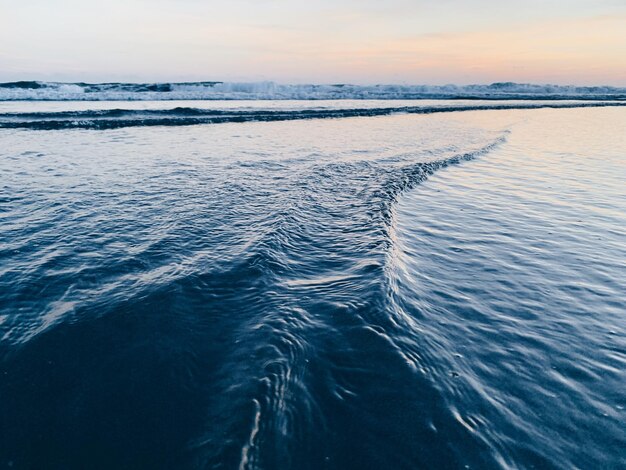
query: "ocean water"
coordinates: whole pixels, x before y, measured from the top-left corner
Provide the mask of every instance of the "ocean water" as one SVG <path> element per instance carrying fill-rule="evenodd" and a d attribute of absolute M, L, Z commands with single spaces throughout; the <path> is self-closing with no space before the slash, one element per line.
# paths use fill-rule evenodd
<path fill-rule="evenodd" d="M 20 129 L 43 130 L 80 129 L 106 130 L 138 126 L 175 126 L 207 124 L 286 121 L 294 120 L 384 116 L 396 114 L 432 114 L 444 112 L 454 112 L 484 110 L 602 107 L 620 107 L 626 104 L 619 100 L 577 100 L 549 99 L 545 97 L 539 100 L 526 100 L 512 99 L 500 101 L 492 100 L 361 100 L 285 100 L 169 101 L 165 107 L 163 102 L 137 100 L 129 102 L 111 101 L 102 102 L 58 101 L 52 103 L 27 101 L 0 101 L 0 129 Z"/>
<path fill-rule="evenodd" d="M 297 100 L 381 99 L 388 100 L 421 99 L 495 99 L 499 100 L 522 99 L 584 99 L 589 100 L 626 99 L 626 88 L 606 86 L 573 86 L 529 84 L 509 82 L 500 82 L 487 85 L 398 85 L 388 84 L 366 85 L 342 84 L 282 84 L 269 81 L 259 82 L 187 82 L 143 83 L 71 83 L 32 81 L 0 82 L 0 101 L 57 101 L 61 100 L 92 101 L 132 100 L 137 101 L 172 100 Z"/>
<path fill-rule="evenodd" d="M 383 105 L 366 101 L 315 103 L 133 103 L 0 103 L 0 122 L 77 121 L 73 126 L 17 126 L 0 129 L 0 466 L 31 469 L 140 468 L 340 469 L 351 468 L 625 468 L 626 462 L 626 108 L 620 107 L 545 109 L 490 109 L 451 102 Z M 177 108 L 249 113 L 254 116 L 279 109 L 285 120 L 244 119 L 182 126 L 142 125 L 141 117 L 114 128 L 89 124 L 103 119 L 118 121 L 129 115 L 111 110 L 163 111 Z M 395 107 L 392 113 L 312 114 L 311 110 L 379 109 Z M 457 112 L 430 112 L 433 106 L 452 106 Z M 62 113 L 93 113 L 85 121 Z"/>

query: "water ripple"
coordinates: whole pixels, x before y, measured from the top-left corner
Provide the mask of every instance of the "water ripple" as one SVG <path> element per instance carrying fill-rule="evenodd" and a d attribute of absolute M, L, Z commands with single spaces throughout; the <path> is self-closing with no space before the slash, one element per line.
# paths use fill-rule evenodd
<path fill-rule="evenodd" d="M 416 468 L 563 466 L 583 459 L 568 436 L 589 437 L 592 455 L 610 466 L 621 461 L 601 443 L 603 424 L 616 444 L 622 443 L 617 424 L 624 411 L 618 384 L 626 357 L 620 313 L 620 258 L 606 253 L 621 253 L 623 207 L 614 201 L 622 190 L 606 169 L 601 196 L 576 176 L 579 154 L 559 146 L 563 136 L 542 136 L 555 119 L 571 120 L 570 126 L 596 125 L 604 115 L 623 120 L 623 110 L 615 109 L 475 111 L 461 114 L 398 115 L 336 121 L 271 122 L 184 127 L 171 134 L 162 128 L 138 127 L 99 132 L 80 130 L 49 132 L 1 130 L 0 173 L 4 190 L 0 203 L 0 374 L 0 421 L 7 432 L 0 463 L 20 468 Z M 622 165 L 612 149 L 625 147 L 615 138 L 591 145 L 594 154 Z M 575 432 L 545 404 L 560 400 L 559 414 L 598 435 Z M 602 251 L 587 239 L 602 236 Z M 569 349 L 563 346 L 582 338 L 586 340 Z M 576 409 L 593 409 L 593 418 Z"/>

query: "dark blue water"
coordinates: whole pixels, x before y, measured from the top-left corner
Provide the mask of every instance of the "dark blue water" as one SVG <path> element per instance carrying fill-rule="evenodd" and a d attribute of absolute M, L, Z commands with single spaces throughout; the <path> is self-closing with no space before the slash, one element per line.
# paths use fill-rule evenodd
<path fill-rule="evenodd" d="M 0 129 L 0 465 L 15 468 L 615 468 L 625 467 L 626 343 L 626 189 L 626 112 L 621 108 L 543 110 L 507 110 L 171 127 L 132 127 L 114 130 Z"/>
<path fill-rule="evenodd" d="M 187 125 L 283 121 L 296 120 L 383 116 L 395 114 L 432 114 L 436 113 L 487 110 L 607 107 L 615 106 L 619 107 L 626 106 L 622 101 L 544 101 L 517 100 L 509 102 L 482 102 L 470 101 L 458 102 L 441 100 L 431 104 L 412 102 L 413 106 L 400 106 L 388 105 L 381 107 L 362 105 L 351 107 L 341 101 L 330 102 L 335 106 L 302 107 L 276 106 L 271 109 L 263 109 L 258 106 L 240 109 L 235 105 L 222 109 L 195 107 L 171 107 L 167 109 L 121 109 L 108 106 L 104 109 L 81 109 L 77 110 L 21 112 L 15 113 L 8 112 L 0 113 L 0 129 L 62 130 L 75 128 L 102 130 L 139 126 L 180 126 Z"/>

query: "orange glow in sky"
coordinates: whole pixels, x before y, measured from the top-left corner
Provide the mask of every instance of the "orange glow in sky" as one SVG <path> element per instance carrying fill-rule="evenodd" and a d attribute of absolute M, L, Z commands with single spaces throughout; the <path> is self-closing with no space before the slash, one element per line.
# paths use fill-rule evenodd
<path fill-rule="evenodd" d="M 0 77 L 1 81 L 28 79 L 86 81 L 120 80 L 139 81 L 181 80 L 273 81 L 294 83 L 317 82 L 459 84 L 504 81 L 573 84 L 602 84 L 626 86 L 626 3 L 621 0 L 594 0 L 503 2 L 492 0 L 444 0 L 437 2 L 398 0 L 384 2 L 347 0 L 341 1 L 320 0 L 314 4 L 287 0 L 211 2 L 196 0 L 112 0 L 107 2 L 69 0 L 61 2 L 38 0 L 19 2 L 0 0 Z"/>

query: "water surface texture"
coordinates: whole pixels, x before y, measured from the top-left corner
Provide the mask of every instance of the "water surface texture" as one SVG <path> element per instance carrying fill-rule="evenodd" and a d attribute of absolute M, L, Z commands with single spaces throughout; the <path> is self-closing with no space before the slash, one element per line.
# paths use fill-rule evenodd
<path fill-rule="evenodd" d="M 46 101 L 101 101 L 124 100 L 140 101 L 173 100 L 336 100 L 348 99 L 369 100 L 377 99 L 392 100 L 419 99 L 486 99 L 493 100 L 528 99 L 584 99 L 589 100 L 626 99 L 626 88 L 606 86 L 578 86 L 544 85 L 504 82 L 493 83 L 489 85 L 409 85 L 297 84 L 281 84 L 273 82 L 172 82 L 150 83 L 68 83 L 32 81 L 0 82 L 0 101 Z"/>
<path fill-rule="evenodd" d="M 626 296 L 626 108 L 607 107 L 568 109 L 503 109 L 278 121 L 96 129 L 0 129 L 0 466 L 16 468 L 191 468 L 292 469 L 395 468 L 620 468 L 626 466 Z M 79 112 L 120 108 L 116 105 L 9 104 L 1 113 Z M 146 103 L 124 109 L 167 109 Z M 343 101 L 323 109 L 345 109 Z M 381 109 L 376 102 L 358 109 Z"/>

